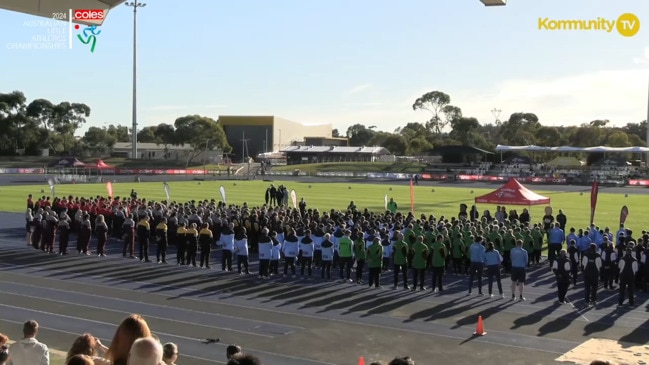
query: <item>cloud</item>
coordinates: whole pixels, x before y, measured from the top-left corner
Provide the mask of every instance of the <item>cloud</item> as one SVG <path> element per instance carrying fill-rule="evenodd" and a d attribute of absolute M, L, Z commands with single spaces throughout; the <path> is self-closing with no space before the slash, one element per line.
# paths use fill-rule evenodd
<path fill-rule="evenodd" d="M 364 83 L 366 84 L 361 84 L 354 87 L 353 87 L 345 92 L 345 95 L 349 95 L 347 96 L 359 94 L 368 90 L 372 88 L 374 84 L 368 83 Z"/>
<path fill-rule="evenodd" d="M 348 103 L 344 104 L 345 107 L 354 108 L 373 107 L 375 107 L 383 105 L 383 103 L 377 102 L 361 102 L 357 103 Z"/>
<path fill-rule="evenodd" d="M 521 112 L 535 113 L 544 125 L 570 126 L 585 123 L 598 119 L 609 119 L 613 125 L 623 125 L 627 123 L 638 123 L 647 118 L 649 70 L 645 68 L 623 70 L 604 70 L 552 78 L 514 79 L 503 81 L 485 89 L 447 88 L 437 86 L 417 88 L 408 93 L 386 96 L 396 102 L 377 105 L 358 103 L 352 108 L 342 108 L 331 110 L 297 110 L 288 107 L 277 110 L 276 114 L 290 116 L 294 121 L 307 122 L 312 120 L 332 123 L 334 128 L 342 130 L 353 124 L 376 125 L 379 130 L 391 131 L 410 122 L 424 122 L 430 118 L 430 113 L 423 111 L 412 111 L 412 104 L 416 98 L 430 90 L 442 90 L 451 96 L 452 104 L 461 107 L 465 116 L 476 117 L 482 124 L 493 123 L 495 119 L 491 109 L 501 109 L 500 120 L 507 120 L 512 113 Z"/>
<path fill-rule="evenodd" d="M 639 122 L 646 118 L 647 104 L 647 84 L 649 80 L 649 72 L 645 69 L 631 69 L 629 70 L 605 70 L 549 79 L 508 80 L 497 85 L 492 89 L 480 92 L 476 90 L 461 90 L 454 94 L 454 103 L 462 108 L 465 115 L 477 117 L 482 123 L 495 121 L 490 111 L 494 108 L 502 110 L 501 119 L 506 119 L 511 114 L 517 112 L 535 112 L 543 124 L 554 125 L 577 125 L 597 119 L 608 119 L 617 125 L 632 122 Z"/>
<path fill-rule="evenodd" d="M 147 110 L 158 111 L 179 110 L 182 110 L 187 108 L 186 106 L 174 105 L 158 105 L 156 106 L 148 107 L 144 108 Z"/>
<path fill-rule="evenodd" d="M 150 111 L 164 111 L 187 110 L 195 110 L 197 111 L 203 109 L 224 109 L 228 107 L 227 105 L 215 104 L 213 105 L 206 105 L 202 106 L 192 105 L 159 105 L 150 107 L 143 108 Z"/>
<path fill-rule="evenodd" d="M 645 65 L 649 65 L 649 48 L 646 48 L 644 51 L 643 57 L 635 57 L 633 60 L 634 63 L 637 64 Z"/>

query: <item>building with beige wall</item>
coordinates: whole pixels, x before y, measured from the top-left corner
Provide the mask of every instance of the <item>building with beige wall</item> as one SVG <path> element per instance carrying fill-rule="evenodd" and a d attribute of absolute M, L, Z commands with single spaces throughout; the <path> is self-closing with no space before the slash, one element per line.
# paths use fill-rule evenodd
<path fill-rule="evenodd" d="M 243 161 L 246 156 L 254 157 L 262 153 L 277 152 L 297 142 L 303 142 L 306 137 L 313 137 L 332 138 L 332 124 L 326 124 L 308 125 L 273 116 L 219 116 L 219 122 L 223 128 L 229 144 L 233 147 L 234 162 Z"/>

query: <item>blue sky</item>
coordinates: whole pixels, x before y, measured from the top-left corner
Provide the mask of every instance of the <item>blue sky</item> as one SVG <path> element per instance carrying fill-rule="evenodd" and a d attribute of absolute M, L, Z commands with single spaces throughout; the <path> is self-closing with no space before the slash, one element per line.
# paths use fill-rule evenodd
<path fill-rule="evenodd" d="M 424 122 L 430 116 L 410 108 L 415 99 L 426 91 L 439 90 L 449 94 L 454 104 L 484 123 L 494 121 L 491 109 L 502 109 L 501 119 L 518 112 L 535 112 L 545 124 L 576 125 L 596 119 L 608 119 L 617 124 L 646 120 L 649 78 L 649 0 L 510 0 L 506 7 L 485 8 L 478 0 L 272 0 L 201 0 L 191 1 L 151 0 L 138 13 L 139 126 L 172 123 L 177 116 L 200 114 L 216 118 L 225 114 L 275 115 L 303 123 L 331 123 L 343 132 L 350 124 L 361 123 L 390 131 L 409 122 Z M 36 17 L 0 10 L 0 92 L 23 90 L 29 99 L 46 98 L 55 101 L 85 102 L 93 109 L 87 125 L 131 124 L 132 36 L 132 9 L 122 5 L 112 10 L 101 29 L 94 54 L 76 40 L 72 50 L 16 50 L 15 43 L 30 43 L 33 35 L 57 32 L 43 27 L 28 26 Z M 590 19 L 600 17 L 613 20 L 627 11 L 638 15 L 642 25 L 637 36 L 626 38 L 615 32 L 589 31 L 538 31 L 538 17 L 557 19 Z"/>

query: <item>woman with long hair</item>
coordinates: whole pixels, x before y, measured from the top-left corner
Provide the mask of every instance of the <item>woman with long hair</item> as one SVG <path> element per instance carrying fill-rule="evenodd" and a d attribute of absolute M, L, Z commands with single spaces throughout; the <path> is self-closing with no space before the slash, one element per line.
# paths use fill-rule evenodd
<path fill-rule="evenodd" d="M 133 314 L 124 319 L 117 329 L 110 346 L 106 353 L 106 358 L 113 363 L 111 365 L 127 365 L 128 356 L 131 346 L 138 338 L 151 337 L 151 332 L 145 320 L 139 314 Z"/>
<path fill-rule="evenodd" d="M 99 214 L 96 219 L 95 224 L 95 231 L 97 239 L 97 251 L 98 257 L 106 257 L 105 252 L 104 252 L 108 237 L 108 226 L 105 221 L 105 218 L 103 214 Z"/>
<path fill-rule="evenodd" d="M 82 221 L 80 225 L 80 230 L 77 239 L 77 249 L 80 254 L 90 255 L 89 248 L 92 231 L 91 223 L 90 218 L 90 214 L 84 213 L 82 217 Z"/>
<path fill-rule="evenodd" d="M 66 360 L 66 361 L 65 365 L 96 365 L 97 363 L 90 357 L 86 355 L 75 355 Z"/>
<path fill-rule="evenodd" d="M 104 353 L 109 349 L 101 343 L 97 338 L 88 333 L 85 333 L 77 338 L 72 345 L 66 356 L 66 362 L 67 362 L 76 355 L 85 355 L 91 358 L 96 365 L 110 365 L 110 361 L 97 355 L 100 349 Z"/>

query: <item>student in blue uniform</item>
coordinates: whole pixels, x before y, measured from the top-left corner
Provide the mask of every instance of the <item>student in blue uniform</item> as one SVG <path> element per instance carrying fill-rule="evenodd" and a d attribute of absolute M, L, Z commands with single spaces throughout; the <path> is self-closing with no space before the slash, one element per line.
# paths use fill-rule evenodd
<path fill-rule="evenodd" d="M 522 301 L 526 300 L 523 294 L 524 288 L 524 284 L 526 280 L 526 269 L 529 263 L 528 252 L 523 247 L 523 240 L 517 240 L 515 248 L 511 250 L 510 256 L 512 268 L 511 272 L 512 286 L 512 300 L 516 300 L 516 288 L 519 288 L 519 295 L 518 299 Z"/>

